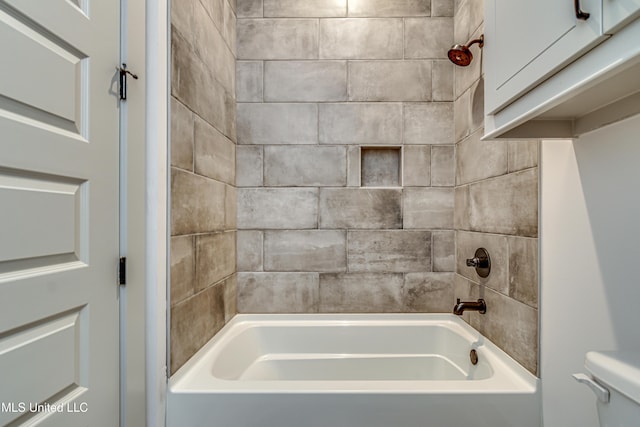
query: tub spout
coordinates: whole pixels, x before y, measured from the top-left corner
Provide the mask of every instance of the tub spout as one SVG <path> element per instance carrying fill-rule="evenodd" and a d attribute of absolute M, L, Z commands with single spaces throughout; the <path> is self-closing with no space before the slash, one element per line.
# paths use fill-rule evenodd
<path fill-rule="evenodd" d="M 455 307 L 454 305 L 453 313 L 457 315 L 462 315 L 466 309 L 467 310 L 477 311 L 482 314 L 486 313 L 486 304 L 484 299 L 478 299 L 477 302 L 465 301 L 461 302 L 458 297 Z"/>

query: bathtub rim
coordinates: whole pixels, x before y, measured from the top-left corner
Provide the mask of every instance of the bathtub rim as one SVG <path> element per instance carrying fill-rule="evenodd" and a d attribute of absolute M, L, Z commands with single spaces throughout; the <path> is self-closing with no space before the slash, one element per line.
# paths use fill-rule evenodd
<path fill-rule="evenodd" d="M 533 394 L 539 392 L 539 378 L 532 374 L 505 352 L 459 317 L 451 314 L 397 313 L 315 313 L 311 314 L 238 314 L 231 320 L 193 356 L 168 379 L 168 391 L 172 394 L 269 394 L 323 394 L 327 393 L 342 394 L 377 394 L 381 393 L 400 394 L 482 394 L 487 393 L 510 394 Z M 292 326 L 318 325 L 319 322 L 325 325 L 369 325 L 373 326 L 437 324 L 452 330 L 471 342 L 481 342 L 475 347 L 481 357 L 488 357 L 494 374 L 491 378 L 480 380 L 425 380 L 395 380 L 373 381 L 354 380 L 332 381 L 241 381 L 220 379 L 207 372 L 207 367 L 212 363 L 209 359 L 218 347 L 248 328 L 264 326 L 281 326 L 285 324 Z"/>

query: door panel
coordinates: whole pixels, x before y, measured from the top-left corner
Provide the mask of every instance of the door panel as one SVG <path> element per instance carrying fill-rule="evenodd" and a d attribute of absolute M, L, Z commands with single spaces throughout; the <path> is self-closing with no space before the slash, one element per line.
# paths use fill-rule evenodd
<path fill-rule="evenodd" d="M 88 360 L 86 355 L 80 353 L 86 350 L 81 338 L 81 318 L 86 322 L 86 313 L 77 310 L 36 323 L 5 337 L 0 344 L 0 364 L 7 369 L 7 376 L 3 378 L 3 383 L 16 385 L 10 389 L 4 387 L 0 391 L 0 402 L 13 402 L 24 403 L 29 402 L 28 406 L 33 409 L 37 402 L 43 402 L 61 392 L 83 389 L 87 387 L 86 368 L 81 362 Z M 3 414 L 3 423 L 12 421 L 22 416 L 19 411 Z M 51 365 L 56 366 L 55 370 L 47 369 Z M 84 379 L 80 376 L 84 370 Z"/>
<path fill-rule="evenodd" d="M 117 426 L 119 418 L 118 289 L 116 271 L 118 256 L 118 213 L 119 133 L 116 67 L 119 55 L 119 1 L 0 0 L 0 118 L 0 320 L 0 402 L 15 405 L 11 411 L 0 411 L 0 426 L 12 422 L 46 426 Z"/>
<path fill-rule="evenodd" d="M 0 39 L 11 40 L 11 44 L 2 43 L 0 53 L 3 58 L 12 57 L 11 61 L 3 61 L 1 65 L 4 78 L 0 83 L 0 92 L 4 97 L 19 101 L 30 107 L 38 109 L 73 123 L 79 116 L 80 105 L 85 91 L 80 82 L 82 76 L 80 64 L 84 58 L 67 50 L 15 19 L 6 15 L 0 22 Z"/>
<path fill-rule="evenodd" d="M 62 255 L 66 255 L 75 260 L 79 260 L 80 252 L 80 242 L 83 230 L 82 223 L 88 220 L 86 210 L 80 211 L 81 207 L 86 200 L 86 183 L 29 177 L 0 172 L 0 199 L 8 206 L 20 207 L 20 209 L 7 209 L 3 215 L 3 220 L 0 224 L 0 235 L 13 244 L 0 246 L 0 262 L 4 262 Z M 4 272 L 12 271 L 6 268 Z"/>

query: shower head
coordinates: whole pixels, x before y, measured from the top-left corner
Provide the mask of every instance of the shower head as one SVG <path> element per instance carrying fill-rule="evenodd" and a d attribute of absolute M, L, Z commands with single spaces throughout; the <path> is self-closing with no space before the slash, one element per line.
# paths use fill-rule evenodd
<path fill-rule="evenodd" d="M 480 38 L 472 40 L 465 45 L 455 44 L 448 52 L 448 58 L 455 64 L 459 66 L 468 66 L 471 62 L 473 60 L 473 56 L 469 48 L 474 44 L 478 43 L 482 49 L 484 42 L 484 35 L 481 35 Z"/>

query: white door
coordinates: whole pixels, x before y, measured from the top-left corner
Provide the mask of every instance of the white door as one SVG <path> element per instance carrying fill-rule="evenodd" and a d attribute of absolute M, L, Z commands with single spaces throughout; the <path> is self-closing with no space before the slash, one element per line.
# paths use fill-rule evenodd
<path fill-rule="evenodd" d="M 0 0 L 0 426 L 8 423 L 49 426 L 117 426 L 119 417 L 118 306 L 117 264 L 118 258 L 118 106 L 116 69 L 119 52 L 119 0 Z"/>

